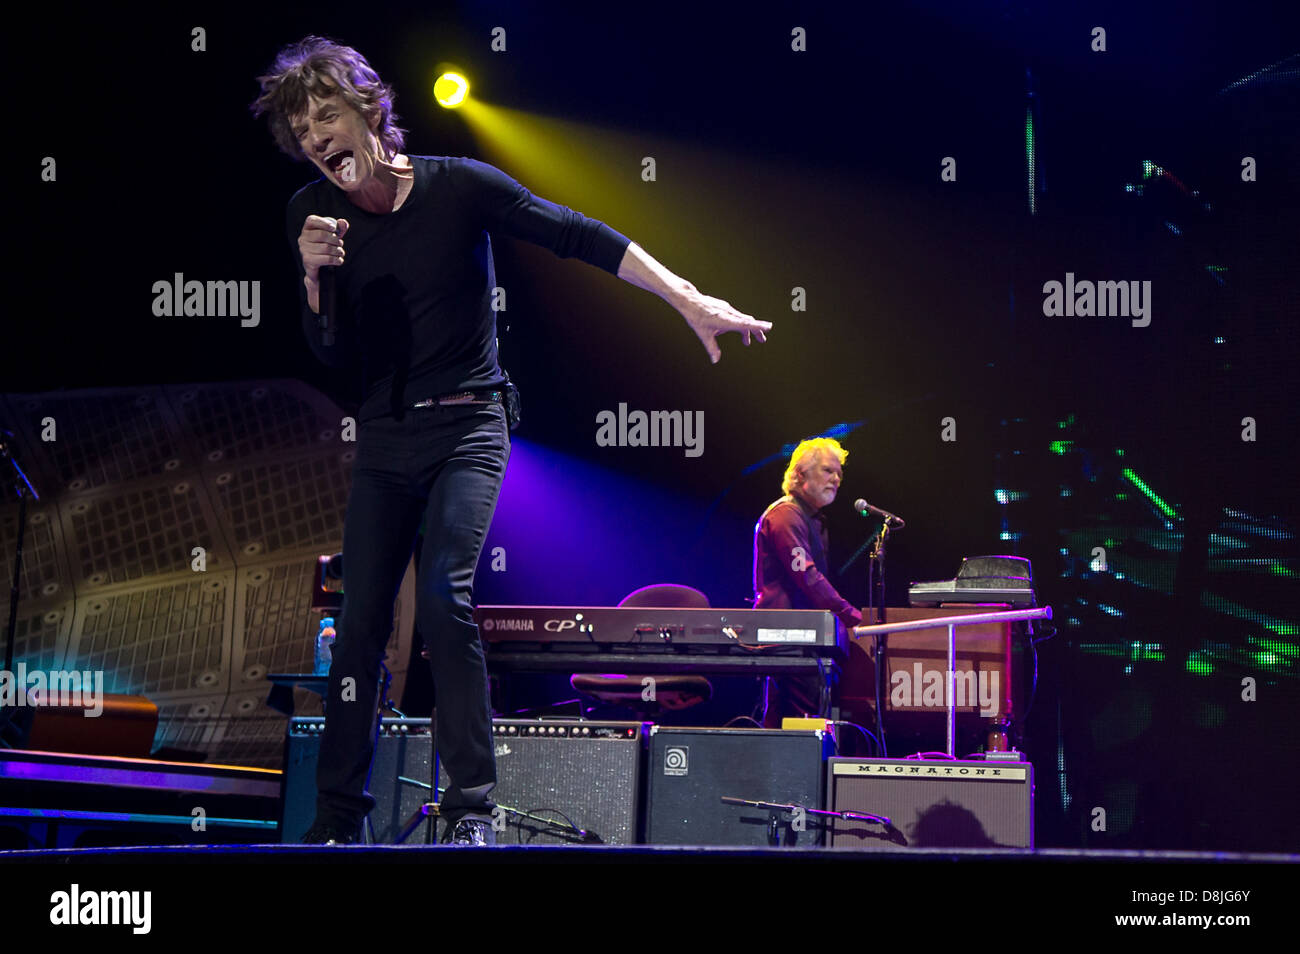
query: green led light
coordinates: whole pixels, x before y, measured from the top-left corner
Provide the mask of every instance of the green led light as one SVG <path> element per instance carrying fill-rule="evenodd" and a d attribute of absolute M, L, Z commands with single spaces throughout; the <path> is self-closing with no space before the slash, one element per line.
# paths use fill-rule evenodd
<path fill-rule="evenodd" d="M 1186 665 L 1186 670 L 1190 673 L 1200 675 L 1207 675 L 1213 673 L 1213 667 L 1211 663 L 1199 654 L 1193 653 L 1188 659 Z"/>
<path fill-rule="evenodd" d="M 1260 612 L 1230 601 L 1219 595 L 1203 591 L 1201 599 L 1201 605 L 1219 612 L 1264 626 L 1275 634 L 1287 636 L 1300 635 L 1300 625 Z"/>
<path fill-rule="evenodd" d="M 1271 561 L 1269 565 L 1269 569 L 1272 574 L 1278 576 L 1285 578 L 1297 578 L 1298 574 L 1292 569 L 1277 561 Z"/>
<path fill-rule="evenodd" d="M 1074 424 L 1076 419 L 1075 414 L 1069 414 L 1065 420 L 1056 422 L 1058 429 L 1064 429 Z"/>
<path fill-rule="evenodd" d="M 1277 655 L 1267 652 L 1258 652 L 1253 655 L 1257 664 L 1266 668 L 1277 668 L 1282 665 L 1283 661 Z"/>
<path fill-rule="evenodd" d="M 1051 453 L 1062 456 L 1072 449 L 1073 442 L 1066 440 L 1054 440 L 1049 443 L 1049 449 Z"/>
<path fill-rule="evenodd" d="M 1036 159 L 1035 140 L 1032 110 L 1027 108 L 1025 122 L 1025 145 L 1027 165 L 1027 189 L 1030 214 L 1036 215 Z"/>
<path fill-rule="evenodd" d="M 1158 644 L 1140 644 L 1134 643 L 1130 657 L 1134 661 L 1146 661 L 1163 662 L 1165 657 L 1163 652 Z"/>
<path fill-rule="evenodd" d="M 1300 656 L 1300 645 L 1275 639 L 1250 636 L 1247 640 L 1269 652 L 1283 656 Z"/>
<path fill-rule="evenodd" d="M 1224 706 L 1218 704 L 1208 703 L 1202 705 L 1195 716 L 1196 724 L 1203 728 L 1216 728 L 1226 723 L 1226 710 Z"/>
<path fill-rule="evenodd" d="M 1129 468 L 1125 467 L 1121 474 L 1143 493 L 1167 517 L 1177 517 L 1176 511 L 1151 490 L 1140 477 Z"/>

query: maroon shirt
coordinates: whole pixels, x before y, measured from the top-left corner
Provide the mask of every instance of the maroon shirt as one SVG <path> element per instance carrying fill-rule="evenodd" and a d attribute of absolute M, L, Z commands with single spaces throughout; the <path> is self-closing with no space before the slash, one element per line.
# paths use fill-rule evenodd
<path fill-rule="evenodd" d="M 756 524 L 754 546 L 754 584 L 756 609 L 829 609 L 847 626 L 861 625 L 861 613 L 838 594 L 821 569 L 826 563 L 828 535 L 821 511 L 813 512 L 798 496 L 788 495 L 770 505 Z M 797 558 L 796 547 L 803 556 Z"/>

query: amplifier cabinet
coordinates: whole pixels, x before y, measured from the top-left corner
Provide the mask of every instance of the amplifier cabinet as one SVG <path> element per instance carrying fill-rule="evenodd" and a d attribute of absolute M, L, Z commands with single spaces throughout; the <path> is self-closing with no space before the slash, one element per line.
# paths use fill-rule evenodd
<path fill-rule="evenodd" d="M 426 802 L 434 800 L 430 789 L 404 781 L 402 777 L 433 784 L 434 738 L 430 719 L 383 718 L 381 723 L 368 790 L 377 802 L 369 817 L 375 844 L 395 844 L 405 824 Z M 317 789 L 316 773 L 324 719 L 318 716 L 290 718 L 286 746 L 281 823 L 281 843 L 297 843 L 307 831 L 315 817 Z M 431 825 L 425 824 L 407 839 L 408 844 L 428 841 Z"/>
<path fill-rule="evenodd" d="M 857 811 L 890 818 L 888 828 L 872 821 L 831 819 L 829 846 L 862 850 L 892 850 L 909 847 L 970 848 L 1033 848 L 1033 773 L 1031 764 L 976 761 L 830 758 L 827 767 L 828 808 L 833 811 Z"/>
<path fill-rule="evenodd" d="M 495 815 L 505 827 L 497 832 L 497 844 L 638 844 L 645 728 L 641 722 L 606 722 L 575 719 L 495 719 L 493 725 L 497 784 L 490 796 L 502 810 Z M 445 788 L 451 781 L 440 760 L 438 787 Z"/>
<path fill-rule="evenodd" d="M 813 846 L 821 843 L 823 830 L 818 815 L 722 803 L 723 796 L 819 810 L 823 804 L 825 760 L 830 753 L 831 738 L 826 732 L 756 729 L 684 728 L 656 726 L 651 728 L 648 769 L 647 842 L 656 844 L 707 845 Z"/>

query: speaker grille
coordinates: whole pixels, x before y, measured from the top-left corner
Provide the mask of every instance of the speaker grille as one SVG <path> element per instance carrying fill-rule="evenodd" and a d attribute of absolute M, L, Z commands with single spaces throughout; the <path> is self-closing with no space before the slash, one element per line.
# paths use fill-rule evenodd
<path fill-rule="evenodd" d="M 197 479 L 183 475 L 172 481 L 100 490 L 93 494 L 63 499 L 61 516 L 70 541 L 74 580 L 80 594 L 96 589 L 140 582 L 149 577 L 186 574 L 197 575 L 192 566 L 194 548 L 201 548 L 207 573 L 233 569 L 233 560 Z"/>
<path fill-rule="evenodd" d="M 67 566 L 59 549 L 62 533 L 58 508 L 43 499 L 41 503 L 28 502 L 19 587 L 21 596 L 19 618 L 28 613 L 42 614 L 50 608 L 49 604 L 64 604 L 72 598 L 73 592 Z M 0 580 L 4 622 L 8 621 L 8 604 L 14 573 L 13 559 L 18 527 L 18 508 L 15 501 L 8 499 L 0 510 Z M 16 658 L 22 659 L 20 650 L 16 650 Z"/>
<path fill-rule="evenodd" d="M 274 454 L 308 450 L 325 444 L 338 448 L 342 412 L 324 397 L 296 381 L 267 380 L 224 384 L 194 385 L 169 389 L 171 401 L 181 426 L 205 461 L 233 461 L 264 458 Z"/>
<path fill-rule="evenodd" d="M 344 454 L 351 461 L 351 451 L 338 451 L 327 458 L 306 458 L 286 461 L 254 462 L 220 471 L 214 480 L 216 497 L 223 519 L 231 534 L 235 553 L 244 559 L 282 555 L 286 552 L 300 552 L 304 548 L 316 550 L 332 545 L 336 538 L 338 524 L 347 502 L 348 472 L 344 466 Z"/>
<path fill-rule="evenodd" d="M 10 395 L 10 404 L 18 413 L 7 419 L 23 425 L 24 445 L 29 452 L 23 465 L 43 497 L 71 492 L 79 493 L 159 475 L 180 465 L 187 451 L 161 388 L 117 388 L 79 391 Z"/>
<path fill-rule="evenodd" d="M 78 614 L 69 657 L 78 660 L 77 668 L 104 671 L 107 691 L 144 694 L 155 701 L 167 693 L 194 691 L 215 692 L 226 688 L 226 637 L 233 598 L 233 574 L 194 574 L 171 583 L 103 594 L 78 601 Z"/>
<path fill-rule="evenodd" d="M 7 395 L 0 397 L 2 419 L 15 430 L 15 455 L 43 497 L 28 510 L 15 659 L 30 668 L 103 671 L 105 691 L 145 695 L 161 708 L 156 746 L 179 750 L 195 758 L 277 768 L 282 763 L 285 717 L 265 706 L 269 672 L 310 672 L 316 616 L 308 600 L 317 556 L 340 549 L 355 444 L 341 438 L 342 410 L 301 382 L 285 380 Z M 401 697 L 414 621 L 414 581 L 409 568 L 395 607 L 396 640 L 388 655 L 395 698 Z M 0 508 L 0 571 L 10 580 L 17 529 L 17 507 Z M 320 712 L 318 699 L 296 692 L 300 713 Z M 204 566 L 193 566 L 195 546 L 204 550 Z"/>
<path fill-rule="evenodd" d="M 632 844 L 637 843 L 640 773 L 643 745 L 642 724 L 630 722 L 584 722 L 580 720 L 495 720 L 493 726 L 498 783 L 491 796 L 498 805 L 525 812 L 538 818 L 521 817 L 507 812 L 502 816 L 506 829 L 497 833 L 499 844 L 578 844 L 582 838 L 557 826 L 562 824 L 592 833 L 604 844 Z M 451 779 L 439 765 L 439 787 L 446 787 Z"/>

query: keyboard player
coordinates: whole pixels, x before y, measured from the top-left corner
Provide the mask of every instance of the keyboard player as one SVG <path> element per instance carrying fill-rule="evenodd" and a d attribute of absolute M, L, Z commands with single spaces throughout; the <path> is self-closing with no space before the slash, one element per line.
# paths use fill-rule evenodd
<path fill-rule="evenodd" d="M 831 611 L 847 628 L 862 624 L 862 614 L 840 595 L 827 578 L 828 536 L 823 511 L 837 496 L 848 452 L 834 439 L 816 438 L 802 441 L 793 452 L 782 481 L 783 496 L 768 507 L 755 525 L 753 572 L 756 609 L 821 609 Z M 765 682 L 764 727 L 779 728 L 783 717 L 817 713 L 820 684 L 818 677 L 770 677 Z"/>

